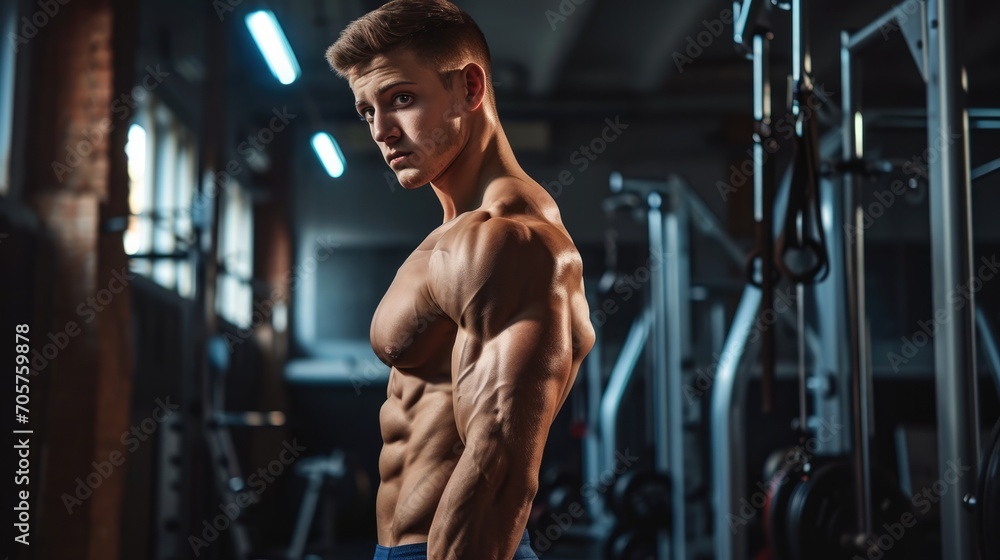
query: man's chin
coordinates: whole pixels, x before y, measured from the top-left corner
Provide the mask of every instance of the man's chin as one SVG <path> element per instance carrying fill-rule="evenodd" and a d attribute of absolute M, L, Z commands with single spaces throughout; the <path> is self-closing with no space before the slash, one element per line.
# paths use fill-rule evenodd
<path fill-rule="evenodd" d="M 404 189 L 411 190 L 416 189 L 427 184 L 429 180 L 421 174 L 411 169 L 405 169 L 396 173 L 397 180 Z"/>

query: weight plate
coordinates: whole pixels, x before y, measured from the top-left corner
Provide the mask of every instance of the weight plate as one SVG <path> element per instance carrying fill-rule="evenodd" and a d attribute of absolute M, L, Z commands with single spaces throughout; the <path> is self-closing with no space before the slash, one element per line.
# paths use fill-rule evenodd
<path fill-rule="evenodd" d="M 773 560 L 786 560 L 790 558 L 787 544 L 787 540 L 784 536 L 785 530 L 785 520 L 788 507 L 788 502 L 795 487 L 799 480 L 796 472 L 790 467 L 786 466 L 778 469 L 770 480 L 767 490 L 768 495 L 764 508 L 764 528 L 773 553 Z"/>
<path fill-rule="evenodd" d="M 651 470 L 636 469 L 625 473 L 616 481 L 609 497 L 612 508 L 619 520 L 624 526 L 635 527 L 669 528 L 671 524 L 671 481 L 669 477 Z"/>
<path fill-rule="evenodd" d="M 786 517 L 786 537 L 791 560 L 849 560 L 857 555 L 864 558 L 866 554 L 843 548 L 842 537 L 856 533 L 856 515 L 853 470 L 847 461 L 837 461 L 816 466 L 807 478 L 796 485 L 788 502 Z M 876 534 L 870 540 L 878 545 L 881 559 L 911 558 L 907 552 L 915 538 L 905 539 L 907 534 L 902 525 L 898 536 L 884 536 L 886 525 L 896 526 L 901 521 L 903 514 L 910 511 L 910 504 L 891 477 L 878 471 L 872 481 L 873 491 L 872 501 L 874 509 L 873 525 Z"/>

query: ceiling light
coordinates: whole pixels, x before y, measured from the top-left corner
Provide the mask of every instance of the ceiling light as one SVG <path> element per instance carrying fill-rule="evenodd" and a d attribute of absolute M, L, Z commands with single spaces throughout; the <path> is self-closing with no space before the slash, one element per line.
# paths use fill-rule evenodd
<path fill-rule="evenodd" d="M 272 12 L 265 10 L 260 10 L 248 14 L 245 20 L 252 36 L 274 76 L 284 85 L 290 84 L 296 80 L 300 73 L 300 68 L 293 52 L 280 25 Z"/>

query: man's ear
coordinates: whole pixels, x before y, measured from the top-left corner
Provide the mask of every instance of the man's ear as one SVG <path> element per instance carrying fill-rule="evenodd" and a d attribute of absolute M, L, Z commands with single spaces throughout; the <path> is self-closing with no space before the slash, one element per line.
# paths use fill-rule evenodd
<path fill-rule="evenodd" d="M 475 111 L 481 106 L 486 97 L 487 87 L 485 71 L 481 66 L 474 62 L 470 62 L 462 69 L 460 74 L 465 94 L 465 108 L 469 111 Z"/>

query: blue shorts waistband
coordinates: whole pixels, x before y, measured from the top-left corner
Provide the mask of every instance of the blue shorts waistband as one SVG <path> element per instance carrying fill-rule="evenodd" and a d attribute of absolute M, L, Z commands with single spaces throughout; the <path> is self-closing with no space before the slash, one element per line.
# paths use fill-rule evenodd
<path fill-rule="evenodd" d="M 387 547 L 381 545 L 377 545 L 373 560 L 427 560 L 427 549 L 428 543 L 416 543 Z M 530 546 L 530 538 L 527 530 L 525 530 L 513 558 L 515 560 L 529 560 L 537 558 Z"/>

